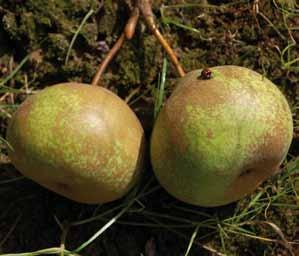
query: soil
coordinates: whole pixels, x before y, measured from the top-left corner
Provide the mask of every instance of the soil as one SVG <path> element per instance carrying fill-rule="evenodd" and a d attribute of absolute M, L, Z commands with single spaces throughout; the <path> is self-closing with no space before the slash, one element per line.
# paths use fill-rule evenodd
<path fill-rule="evenodd" d="M 19 93 L 1 91 L 0 133 L 4 137 L 8 119 L 16 108 L 27 96 L 27 92 L 36 91 L 60 82 L 71 81 L 90 83 L 96 69 L 120 34 L 129 15 L 130 1 L 112 0 L 0 0 L 0 79 L 4 79 L 29 55 L 28 59 L 15 76 L 4 85 L 10 88 L 17 89 Z M 297 1 L 263 1 L 208 1 L 160 0 L 155 2 L 153 8 L 160 29 L 173 47 L 185 69 L 190 70 L 228 64 L 244 66 L 262 73 L 276 84 L 287 97 L 294 116 L 294 138 L 288 159 L 293 161 L 298 156 L 299 120 L 299 84 L 298 47 L 299 5 Z M 159 216 L 163 214 L 198 221 L 204 219 L 198 212 L 203 212 L 221 220 L 232 216 L 237 210 L 241 212 L 252 198 L 269 186 L 274 191 L 281 182 L 279 176 L 269 180 L 253 195 L 239 202 L 223 207 L 208 209 L 189 206 L 175 200 L 159 187 L 153 176 L 149 167 L 146 179 L 153 179 L 150 188 L 158 187 L 156 191 L 145 196 L 117 222 L 79 254 L 84 255 L 120 255 L 171 256 L 184 255 L 194 228 L 174 228 L 170 226 L 183 223 Z M 97 215 L 123 203 L 126 199 L 100 206 L 94 206 L 75 203 L 53 193 L 26 179 L 21 179 L 7 183 L 2 182 L 20 176 L 7 159 L 5 146 L 3 142 L 1 148 L 0 185 L 0 253 L 19 253 L 60 246 L 64 230 L 70 223 Z M 102 79 L 102 84 L 124 99 L 129 99 L 129 103 L 140 119 L 149 138 L 154 120 L 154 96 L 164 60 L 167 56 L 141 19 L 138 25 L 134 38 L 126 43 L 109 66 Z M 209 235 L 201 241 L 196 240 L 189 255 L 225 255 L 290 255 L 289 249 L 282 243 L 273 243 L 231 234 L 225 249 L 218 233 L 207 235 L 212 231 L 208 228 L 199 230 L 197 237 Z M 268 218 L 277 225 L 288 241 L 299 241 L 298 202 L 293 193 L 279 199 L 284 203 L 292 203 L 294 208 L 269 208 Z M 98 220 L 70 228 L 66 237 L 66 248 L 71 251 L 87 240 L 118 212 L 114 211 Z M 178 76 L 173 66 L 168 64 L 165 98 L 170 94 Z M 86 15 L 92 8 L 94 12 L 81 29 L 70 53 L 69 62 L 65 61 L 68 49 L 75 32 Z M 277 233 L 262 226 L 252 228 L 263 237 L 281 240 Z M 293 245 L 294 255 L 299 255 L 299 247 Z M 256 220 L 265 221 L 264 214 L 260 213 Z M 59 225 L 58 219 L 62 223 L 63 231 Z"/>

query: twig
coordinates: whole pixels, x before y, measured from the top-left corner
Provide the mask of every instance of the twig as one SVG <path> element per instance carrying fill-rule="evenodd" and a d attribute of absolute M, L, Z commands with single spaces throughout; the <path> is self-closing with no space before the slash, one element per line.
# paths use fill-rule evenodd
<path fill-rule="evenodd" d="M 91 85 L 98 85 L 102 75 L 106 69 L 106 68 L 122 46 L 126 39 L 130 40 L 134 35 L 136 26 L 139 19 L 139 13 L 141 12 L 145 20 L 147 25 L 151 31 L 157 39 L 167 53 L 171 61 L 175 67 L 179 75 L 182 77 L 185 75 L 185 72 L 177 58 L 175 53 L 166 40 L 160 32 L 155 23 L 151 5 L 152 4 L 150 0 L 137 0 L 136 5 L 133 10 L 129 19 L 122 33 L 116 42 L 100 65 L 92 81 Z"/>
<path fill-rule="evenodd" d="M 137 23 L 138 23 L 140 11 L 139 10 L 137 7 L 135 7 L 132 12 L 130 17 L 126 25 L 124 30 L 126 37 L 126 39 L 130 40 L 134 36 Z"/>
<path fill-rule="evenodd" d="M 109 52 L 103 61 L 100 65 L 93 79 L 91 84 L 94 85 L 98 85 L 100 79 L 106 68 L 111 61 L 119 50 L 123 44 L 125 40 L 125 33 L 123 32 Z"/>
<path fill-rule="evenodd" d="M 171 61 L 175 67 L 179 75 L 182 77 L 185 75 L 185 72 L 177 58 L 177 57 L 175 53 L 161 33 L 156 25 L 154 18 L 154 15 L 152 11 L 152 4 L 150 0 L 140 0 L 139 3 L 139 7 L 147 25 L 151 31 L 157 39 L 167 53 Z"/>

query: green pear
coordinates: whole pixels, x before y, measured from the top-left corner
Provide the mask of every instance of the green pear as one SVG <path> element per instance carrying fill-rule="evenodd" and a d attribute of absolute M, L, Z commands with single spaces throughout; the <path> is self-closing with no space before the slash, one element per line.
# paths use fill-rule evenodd
<path fill-rule="evenodd" d="M 7 128 L 7 140 L 10 145 L 9 156 L 15 166 L 21 173 L 45 187 L 55 192 L 73 200 L 84 203 L 103 203 L 115 200 L 123 196 L 136 183 L 143 165 L 144 151 L 144 134 L 143 129 L 139 121 L 127 104 L 116 95 L 105 88 L 76 83 L 64 83 L 49 87 L 30 97 L 21 105 L 13 116 Z"/>
<path fill-rule="evenodd" d="M 291 111 L 285 97 L 273 83 L 261 75 L 249 69 L 236 66 L 219 66 L 206 70 L 196 70 L 189 73 L 179 80 L 176 87 L 159 114 L 155 124 L 151 139 L 151 159 L 154 172 L 161 185 L 173 196 L 187 203 L 207 207 L 224 205 L 238 200 L 254 191 L 265 180 L 279 170 L 280 165 L 286 156 L 292 139 L 293 124 Z"/>

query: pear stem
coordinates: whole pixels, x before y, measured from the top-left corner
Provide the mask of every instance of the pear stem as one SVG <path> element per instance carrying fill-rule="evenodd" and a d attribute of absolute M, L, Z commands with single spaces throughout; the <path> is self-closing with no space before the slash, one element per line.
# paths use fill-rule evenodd
<path fill-rule="evenodd" d="M 129 40 L 134 36 L 137 23 L 139 19 L 139 10 L 136 6 L 131 13 L 131 15 L 128 21 L 127 22 L 125 27 L 122 33 L 116 42 L 110 50 L 104 59 L 99 66 L 97 70 L 95 75 L 92 80 L 91 85 L 98 85 L 103 73 L 104 73 L 107 67 L 112 60 L 120 49 L 124 43 L 127 38 Z"/>
<path fill-rule="evenodd" d="M 183 77 L 186 74 L 177 57 L 174 51 L 171 47 L 167 41 L 163 36 L 159 30 L 155 22 L 154 15 L 152 11 L 152 5 L 151 0 L 140 0 L 139 3 L 139 7 L 142 14 L 148 27 L 162 46 L 168 55 L 171 61 L 175 67 L 179 75 L 179 76 Z"/>
<path fill-rule="evenodd" d="M 122 33 L 116 42 L 110 50 L 105 58 L 101 63 L 98 68 L 96 73 L 92 80 L 91 86 L 92 85 L 98 85 L 102 75 L 106 69 L 108 65 L 117 53 L 123 44 L 125 40 L 125 36 L 126 37 L 124 32 L 122 32 Z"/>
<path fill-rule="evenodd" d="M 107 55 L 99 66 L 91 84 L 94 85 L 98 85 L 103 73 L 106 69 L 109 64 L 115 56 L 122 46 L 126 39 L 129 40 L 134 36 L 137 23 L 138 23 L 139 18 L 140 11 L 143 16 L 148 27 L 167 53 L 171 61 L 175 67 L 180 77 L 182 77 L 186 74 L 177 57 L 174 51 L 167 41 L 163 36 L 159 30 L 155 22 L 154 15 L 152 11 L 152 4 L 151 0 L 136 0 L 136 5 L 133 9 L 124 29 L 122 33 L 116 42 L 110 50 Z"/>

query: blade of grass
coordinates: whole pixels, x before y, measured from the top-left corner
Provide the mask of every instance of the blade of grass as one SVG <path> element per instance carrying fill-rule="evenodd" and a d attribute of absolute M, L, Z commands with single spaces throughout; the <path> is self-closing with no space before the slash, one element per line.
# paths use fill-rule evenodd
<path fill-rule="evenodd" d="M 1 81 L 0 82 L 0 87 L 11 90 L 13 88 L 10 88 L 4 85 L 13 78 L 24 65 L 29 59 L 31 55 L 32 54 L 28 54 L 28 55 L 24 57 L 18 66 L 5 78 Z"/>
<path fill-rule="evenodd" d="M 227 229 L 226 232 L 243 236 L 248 237 L 254 239 L 260 240 L 266 242 L 277 243 L 278 241 L 277 239 L 273 239 L 265 237 L 255 235 L 251 235 L 246 233 L 244 233 L 237 231 L 229 229 Z"/>
<path fill-rule="evenodd" d="M 241 224 L 242 225 L 268 225 L 281 239 L 283 245 L 288 249 L 292 256 L 296 256 L 295 255 L 293 251 L 292 247 L 290 243 L 286 238 L 284 234 L 280 228 L 275 224 L 273 222 L 265 221 L 247 221 Z M 251 235 L 257 237 L 259 237 L 255 234 L 253 235 L 246 232 L 247 235 Z M 242 230 L 239 229 L 240 233 L 242 233 Z"/>
<path fill-rule="evenodd" d="M 94 14 L 94 10 L 92 8 L 85 16 L 82 21 L 78 28 L 74 34 L 74 35 L 69 46 L 65 60 L 65 64 L 66 66 L 69 60 L 70 54 L 74 44 L 78 36 L 84 25 L 90 17 Z"/>
<path fill-rule="evenodd" d="M 62 232 L 61 237 L 61 241 L 60 245 L 61 251 L 60 256 L 65 256 L 65 245 L 67 234 L 68 234 L 69 226 L 66 225 L 63 229 Z"/>
<path fill-rule="evenodd" d="M 247 206 L 247 207 L 244 208 L 240 214 L 237 214 L 237 212 L 233 218 L 229 218 L 232 220 L 236 223 L 237 221 L 237 223 L 241 221 L 242 217 L 246 216 L 249 210 L 250 209 L 252 208 L 264 193 L 265 192 L 261 191 L 260 192 L 256 194 L 256 195 L 250 202 Z M 255 210 L 258 208 L 254 207 L 254 211 Z"/>
<path fill-rule="evenodd" d="M 14 151 L 13 147 L 12 147 L 8 141 L 1 136 L 0 137 L 0 142 L 4 143 L 11 151 Z"/>
<path fill-rule="evenodd" d="M 163 61 L 162 73 L 159 77 L 158 90 L 155 97 L 154 115 L 155 119 L 156 118 L 162 106 L 165 92 L 165 86 L 167 71 L 168 66 L 168 62 L 166 58 L 164 58 Z"/>
<path fill-rule="evenodd" d="M 21 177 L 17 177 L 10 179 L 4 180 L 0 180 L 0 185 L 2 185 L 12 183 L 20 180 L 24 180 L 26 178 L 23 176 L 19 176 Z"/>
<path fill-rule="evenodd" d="M 53 248 L 48 248 L 32 252 L 17 253 L 7 254 L 1 254 L 1 256 L 30 256 L 47 255 L 59 255 L 61 252 L 61 248 L 59 247 L 51 247 Z M 77 254 L 71 252 L 67 250 L 64 250 L 65 255 L 72 256 L 79 256 L 81 255 Z"/>
<path fill-rule="evenodd" d="M 154 222 L 160 225 L 160 227 L 164 228 L 175 234 L 176 234 L 180 237 L 184 238 L 188 240 L 190 240 L 190 238 L 183 233 L 176 230 L 172 228 L 171 228 L 167 225 L 162 222 L 159 221 L 154 218 L 151 218 Z M 212 253 L 214 254 L 212 255 L 223 256 L 228 256 L 228 255 L 221 253 L 215 249 L 207 245 L 201 243 L 196 240 L 195 239 L 194 244 L 198 245 L 208 251 Z M 215 234 L 214 233 L 214 231 L 213 230 L 210 234 Z M 210 235 L 208 234 L 206 236 Z"/>
<path fill-rule="evenodd" d="M 21 93 L 26 93 L 26 91 L 22 89 L 19 89 L 11 88 L 7 86 L 6 86 L 3 84 L 2 86 L 1 84 L 0 93 L 12 93 L 16 94 Z M 8 82 L 7 80 L 5 83 Z M 2 83 L 1 80 L 0 83 Z"/>
<path fill-rule="evenodd" d="M 187 208 L 174 205 L 173 208 L 179 210 L 186 212 L 192 213 L 193 214 L 198 215 L 208 218 L 212 219 L 211 218 L 213 217 L 209 214 L 201 211 L 189 209 Z"/>
<path fill-rule="evenodd" d="M 169 25 L 173 25 L 182 29 L 190 31 L 198 34 L 201 40 L 206 41 L 210 41 L 213 39 L 211 38 L 204 38 L 206 37 L 202 36 L 202 32 L 198 29 L 194 28 L 194 27 L 183 24 L 175 20 L 165 16 L 163 8 L 160 9 L 160 10 L 162 21 L 164 24 Z"/>
<path fill-rule="evenodd" d="M 199 229 L 199 225 L 197 225 L 193 233 L 189 242 L 188 247 L 186 251 L 185 256 L 188 256 L 192 246 L 197 235 Z"/>
<path fill-rule="evenodd" d="M 134 203 L 135 201 L 135 197 L 134 200 L 132 200 L 128 203 L 126 207 L 125 207 L 114 217 L 109 221 L 97 232 L 85 242 L 82 244 L 72 252 L 77 253 L 81 251 L 89 245 L 103 233 L 112 225 L 124 214 L 125 214 Z"/>
<path fill-rule="evenodd" d="M 163 214 L 155 212 L 145 210 L 141 213 L 146 217 L 159 218 L 164 220 L 173 221 L 180 223 L 191 224 L 189 225 L 197 226 L 197 225 L 204 228 L 213 229 L 211 230 L 215 229 L 215 219 L 207 219 L 203 221 L 199 222 L 194 220 L 191 220 L 186 218 L 174 216 L 173 215 Z"/>
<path fill-rule="evenodd" d="M 218 223 L 217 226 L 220 238 L 222 249 L 226 254 L 226 244 L 225 240 L 229 237 L 228 236 L 225 230 L 221 225 L 222 224 Z"/>
<path fill-rule="evenodd" d="M 252 231 L 246 229 L 241 226 L 245 224 L 243 223 L 241 223 L 236 225 L 232 225 L 224 223 L 221 224 L 223 224 L 225 229 L 229 229 L 238 231 L 244 233 L 251 235 L 255 235 L 257 234 Z"/>
<path fill-rule="evenodd" d="M 279 30 L 267 16 L 261 12 L 258 12 L 258 15 L 262 17 L 270 26 L 271 27 L 272 27 L 277 34 L 282 40 L 286 40 L 285 36 L 279 31 Z"/>
<path fill-rule="evenodd" d="M 110 213 L 111 213 L 117 210 L 122 208 L 122 207 L 126 205 L 125 203 L 118 205 L 108 210 L 107 211 L 95 216 L 85 219 L 73 222 L 69 225 L 73 226 L 77 226 L 89 223 L 94 221 L 99 220 Z"/>
<path fill-rule="evenodd" d="M 85 224 L 98 220 L 102 220 L 104 216 L 108 215 L 109 214 L 126 206 L 127 204 L 128 203 L 124 202 L 123 203 L 116 206 L 104 212 L 86 219 L 77 221 L 70 223 L 70 226 L 77 226 Z M 153 179 L 151 178 L 144 186 L 143 184 L 142 190 L 138 193 L 137 197 L 136 194 L 137 188 L 131 192 L 133 195 L 131 200 L 129 199 L 128 201 L 134 200 L 137 201 L 144 196 L 149 194 L 155 191 L 160 187 L 149 188 L 150 185 L 152 183 Z M 150 189 L 147 192 L 146 189 L 148 188 Z"/>
<path fill-rule="evenodd" d="M 123 221 L 117 220 L 116 223 L 122 225 L 132 226 L 143 227 L 147 227 L 158 228 L 161 227 L 157 224 L 153 223 L 149 221 L 142 222 L 132 221 Z M 181 229 L 186 229 L 193 228 L 194 226 L 194 224 L 168 224 L 169 227 Z M 104 221 L 108 221 L 111 219 L 103 217 L 98 219 Z"/>
<path fill-rule="evenodd" d="M 22 216 L 22 214 L 19 214 L 15 221 L 5 236 L 0 242 L 0 249 L 8 239 L 15 229 Z"/>
<path fill-rule="evenodd" d="M 296 44 L 292 42 L 284 48 L 281 53 L 281 61 L 284 68 L 287 69 L 299 70 L 299 66 L 295 67 L 293 67 L 293 64 L 298 63 L 299 63 L 299 58 L 297 58 L 290 60 L 290 51 Z M 287 61 L 285 61 L 285 55 L 287 55 Z"/>

